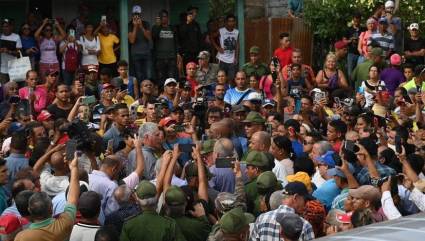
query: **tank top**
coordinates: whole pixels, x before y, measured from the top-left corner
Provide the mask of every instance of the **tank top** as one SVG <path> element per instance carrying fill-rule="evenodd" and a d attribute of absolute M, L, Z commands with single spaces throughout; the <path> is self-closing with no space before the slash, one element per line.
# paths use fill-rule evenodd
<path fill-rule="evenodd" d="M 223 62 L 228 63 L 234 63 L 238 37 L 239 32 L 237 29 L 233 29 L 233 31 L 229 31 L 224 27 L 219 30 L 220 34 L 220 45 L 222 49 L 223 47 L 224 53 L 217 53 L 217 59 Z"/>
<path fill-rule="evenodd" d="M 40 44 L 40 52 L 41 56 L 40 59 L 40 63 L 53 64 L 58 63 L 57 52 L 57 48 L 56 43 L 53 38 L 49 39 L 43 38 Z"/>

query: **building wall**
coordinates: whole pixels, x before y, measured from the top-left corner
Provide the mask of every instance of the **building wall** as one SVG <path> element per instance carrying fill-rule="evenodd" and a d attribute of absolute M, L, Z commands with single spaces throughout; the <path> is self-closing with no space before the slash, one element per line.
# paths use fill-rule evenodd
<path fill-rule="evenodd" d="M 245 17 L 249 19 L 256 19 L 266 17 L 278 18 L 282 17 L 286 17 L 288 14 L 287 15 L 288 0 L 245 0 Z"/>
<path fill-rule="evenodd" d="M 270 17 L 284 17 L 288 16 L 288 0 L 265 0 L 267 1 L 266 12 L 267 16 Z"/>

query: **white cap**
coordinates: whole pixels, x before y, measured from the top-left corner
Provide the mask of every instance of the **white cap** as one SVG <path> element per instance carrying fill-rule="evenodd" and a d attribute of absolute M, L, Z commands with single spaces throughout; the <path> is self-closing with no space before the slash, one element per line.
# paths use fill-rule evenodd
<path fill-rule="evenodd" d="M 408 28 L 409 30 L 413 30 L 414 29 L 419 30 L 419 24 L 417 23 L 411 23 L 409 27 Z"/>
<path fill-rule="evenodd" d="M 248 93 L 247 100 L 262 100 L 262 95 L 260 93 L 256 92 L 251 92 L 249 95 Z"/>
<path fill-rule="evenodd" d="M 141 6 L 137 5 L 134 5 L 132 11 L 133 14 L 138 13 L 136 14 L 141 14 L 142 13 L 142 9 Z"/>
<path fill-rule="evenodd" d="M 385 2 L 385 8 L 390 8 L 390 7 L 394 8 L 395 6 L 394 2 L 390 0 L 390 1 Z"/>
<path fill-rule="evenodd" d="M 173 78 L 169 78 L 165 80 L 164 86 L 166 86 L 171 83 L 173 83 L 177 84 L 177 81 Z"/>

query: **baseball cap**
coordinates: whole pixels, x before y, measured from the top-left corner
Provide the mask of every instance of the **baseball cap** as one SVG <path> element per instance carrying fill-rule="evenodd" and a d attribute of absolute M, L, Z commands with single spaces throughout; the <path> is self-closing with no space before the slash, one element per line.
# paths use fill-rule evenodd
<path fill-rule="evenodd" d="M 342 40 L 338 41 L 334 44 L 335 49 L 343 49 L 347 47 L 348 45 L 348 43 Z"/>
<path fill-rule="evenodd" d="M 245 106 L 241 104 L 237 105 L 236 105 L 232 107 L 232 112 L 236 113 L 239 112 L 248 112 L 249 109 Z"/>
<path fill-rule="evenodd" d="M 260 50 L 261 49 L 257 46 L 252 46 L 249 51 L 249 53 L 259 54 Z"/>
<path fill-rule="evenodd" d="M 258 167 L 265 167 L 269 165 L 269 160 L 265 154 L 264 152 L 254 151 L 250 151 L 247 156 L 245 162 L 246 160 L 246 165 L 250 165 Z"/>
<path fill-rule="evenodd" d="M 263 101 L 262 107 L 270 106 L 274 107 L 275 106 L 275 102 L 274 100 L 266 99 Z"/>
<path fill-rule="evenodd" d="M 379 18 L 379 19 L 378 23 L 381 24 L 388 24 L 388 21 L 386 17 L 383 17 Z"/>
<path fill-rule="evenodd" d="M 249 225 L 249 223 L 250 223 L 254 222 L 255 218 L 252 214 L 247 213 L 246 214 L 240 206 L 229 211 L 222 216 L 218 223 L 219 223 L 220 228 L 224 233 L 231 234 L 235 234 L 239 232 Z"/>
<path fill-rule="evenodd" d="M 296 181 L 294 182 L 289 182 L 285 187 L 282 193 L 286 195 L 293 195 L 297 194 L 304 197 L 307 200 L 314 200 L 314 198 L 308 191 L 305 185 L 301 182 Z"/>
<path fill-rule="evenodd" d="M 198 58 L 207 59 L 211 58 L 210 57 L 210 53 L 207 51 L 201 51 L 198 56 Z"/>
<path fill-rule="evenodd" d="M 165 80 L 164 86 L 166 86 L 171 83 L 173 83 L 177 84 L 177 81 L 173 78 L 169 78 Z"/>
<path fill-rule="evenodd" d="M 156 189 L 155 185 L 150 182 L 151 181 L 143 180 L 138 185 L 136 189 L 136 194 L 139 199 L 147 199 L 152 198 L 156 196 Z"/>
<path fill-rule="evenodd" d="M 263 99 L 261 94 L 257 92 L 250 92 L 252 93 L 248 94 L 247 99 L 249 101 L 259 101 L 261 105 L 262 98 Z"/>
<path fill-rule="evenodd" d="M 335 166 L 335 161 L 333 157 L 334 151 L 327 151 L 325 154 L 317 158 L 316 157 L 316 161 L 320 163 L 328 166 L 332 168 L 336 167 Z"/>
<path fill-rule="evenodd" d="M 259 112 L 258 112 L 253 111 L 249 112 L 246 118 L 243 122 L 248 123 L 264 124 L 265 123 L 265 119 L 263 118 Z"/>
<path fill-rule="evenodd" d="M 298 239 L 300 235 L 302 232 L 304 223 L 303 222 L 299 215 L 298 215 L 294 213 L 280 213 L 276 215 L 276 221 L 280 224 L 282 232 L 284 232 L 285 236 L 291 239 L 291 240 Z"/>
<path fill-rule="evenodd" d="M 399 66 L 401 63 L 401 57 L 400 55 L 396 53 L 397 54 L 392 54 L 390 58 L 390 61 L 391 65 Z"/>
<path fill-rule="evenodd" d="M 40 114 L 37 117 L 37 121 L 41 122 L 49 120 L 52 116 L 47 110 L 42 110 Z"/>
<path fill-rule="evenodd" d="M 132 9 L 132 13 L 135 14 L 141 14 L 142 13 L 142 9 L 141 6 L 138 5 L 134 5 Z"/>
<path fill-rule="evenodd" d="M 5 235 L 11 234 L 12 233 L 16 231 L 24 225 L 28 224 L 28 221 L 24 219 L 11 214 L 8 214 L 0 216 L 0 234 Z"/>
<path fill-rule="evenodd" d="M 272 171 L 268 171 L 261 173 L 258 177 L 256 181 L 257 187 L 260 189 L 267 190 L 276 187 L 277 181 L 277 179 L 275 175 Z"/>
<path fill-rule="evenodd" d="M 338 167 L 335 167 L 327 170 L 327 175 L 330 176 L 338 176 L 344 178 L 346 178 L 346 176 L 342 170 Z M 347 162 L 350 173 L 354 173 L 355 170 L 354 169 L 353 165 L 350 163 L 348 163 Z"/>
<path fill-rule="evenodd" d="M 419 24 L 417 23 L 411 23 L 409 27 L 407 28 L 410 30 L 415 30 L 413 29 L 419 30 Z"/>
<path fill-rule="evenodd" d="M 165 194 L 165 201 L 167 205 L 172 206 L 177 206 L 184 205 L 186 202 L 186 197 L 185 193 L 181 190 L 181 188 L 176 186 L 173 186 L 169 187 Z"/>
<path fill-rule="evenodd" d="M 337 213 L 335 214 L 336 218 L 336 219 L 339 223 L 346 224 L 350 224 L 351 222 L 351 217 L 353 213 L 354 212 L 350 212 L 346 213 Z"/>
<path fill-rule="evenodd" d="M 176 123 L 176 121 L 170 117 L 166 117 L 162 119 L 161 119 L 158 124 L 161 127 L 165 127 Z"/>
<path fill-rule="evenodd" d="M 290 175 L 287 176 L 287 181 L 289 182 L 293 182 L 297 181 L 302 183 L 306 186 L 307 190 L 312 190 L 311 178 L 310 177 L 306 172 L 302 172 L 300 171 L 294 174 Z"/>
<path fill-rule="evenodd" d="M 395 5 L 393 1 L 386 1 L 385 4 L 385 8 L 388 8 L 396 6 Z"/>
<path fill-rule="evenodd" d="M 209 139 L 202 142 L 201 150 L 200 154 L 203 155 L 213 152 L 214 148 L 214 147 L 216 140 L 212 139 Z"/>
<path fill-rule="evenodd" d="M 98 71 L 96 65 L 89 65 L 88 68 L 88 72 L 96 72 L 97 74 Z"/>
<path fill-rule="evenodd" d="M 371 201 L 379 200 L 381 198 L 381 194 L 378 188 L 375 187 L 371 185 L 363 185 L 355 189 L 349 189 L 349 195 L 354 198 L 363 199 Z"/>
<path fill-rule="evenodd" d="M 371 51 L 372 55 L 377 56 L 384 56 L 383 53 L 384 55 L 382 48 L 376 47 L 374 49 L 373 47 Z"/>
<path fill-rule="evenodd" d="M 110 88 L 115 88 L 114 85 L 113 85 L 109 83 L 106 83 L 102 85 L 102 89 L 104 90 Z"/>

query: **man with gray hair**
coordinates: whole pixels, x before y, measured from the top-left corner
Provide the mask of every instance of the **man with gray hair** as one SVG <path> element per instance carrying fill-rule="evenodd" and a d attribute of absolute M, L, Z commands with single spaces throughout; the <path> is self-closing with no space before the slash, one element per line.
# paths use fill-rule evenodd
<path fill-rule="evenodd" d="M 221 166 L 217 167 L 216 164 L 216 160 L 219 158 L 237 158 L 237 154 L 234 148 L 233 142 L 227 138 L 221 138 L 216 141 L 214 145 L 213 152 L 213 163 L 215 164 L 209 167 L 210 172 L 215 175 L 209 182 L 210 186 L 216 190 L 221 192 L 225 192 L 234 193 L 235 187 L 235 176 L 231 168 L 222 168 Z"/>
<path fill-rule="evenodd" d="M 157 206 L 158 198 L 156 188 L 150 181 L 144 180 L 137 186 L 136 192 L 137 200 L 142 211 L 142 213 L 132 217 L 129 217 L 123 226 L 120 238 L 121 241 L 125 241 L 148 240 L 152 241 L 169 240 L 174 240 L 178 241 L 182 240 L 186 240 L 177 225 L 176 221 L 170 218 L 158 215 L 155 210 Z"/>
<path fill-rule="evenodd" d="M 144 162 L 145 166 L 144 171 L 144 179 L 151 180 L 155 178 L 155 164 L 157 160 L 155 156 L 155 152 L 161 149 L 164 137 L 162 132 L 159 129 L 157 123 L 147 122 L 140 126 L 138 133 L 139 134 L 139 138 L 143 139 L 143 144 L 142 151 L 144 158 Z M 136 150 L 132 150 L 129 155 L 129 162 L 131 169 L 135 169 L 136 161 Z"/>
<path fill-rule="evenodd" d="M 312 152 L 309 154 L 311 159 L 317 164 L 317 159 L 326 154 L 327 152 L 332 150 L 332 145 L 327 141 L 320 141 L 316 143 L 313 146 Z M 312 178 L 312 181 L 316 186 L 318 188 L 326 181 L 321 175 L 319 171 L 318 167 L 316 167 L 316 171 Z"/>

